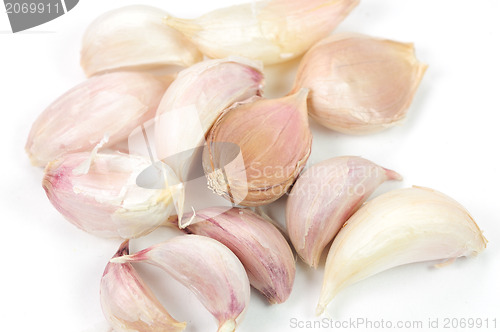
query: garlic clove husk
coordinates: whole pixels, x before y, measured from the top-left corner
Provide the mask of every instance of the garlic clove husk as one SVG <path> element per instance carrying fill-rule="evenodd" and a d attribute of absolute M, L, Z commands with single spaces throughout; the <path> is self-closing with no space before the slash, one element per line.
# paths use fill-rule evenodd
<path fill-rule="evenodd" d="M 368 160 L 353 156 L 346 156 L 329 159 L 314 165 L 300 175 L 289 195 L 286 208 L 286 220 L 287 228 L 291 241 L 300 257 L 309 265 L 316 268 L 324 249 L 336 235 L 347 220 L 364 202 L 376 189 L 383 182 L 389 180 L 402 180 L 401 176 L 395 172 L 384 168 Z"/>
<path fill-rule="evenodd" d="M 216 193 L 235 203 L 246 206 L 257 206 L 267 204 L 281 197 L 290 187 L 304 166 L 310 154 L 312 141 L 312 137 L 309 127 L 306 102 L 308 90 L 302 89 L 295 94 L 279 99 L 271 99 L 257 98 L 245 103 L 237 104 L 222 114 L 211 129 L 207 137 L 207 142 L 203 154 L 203 164 L 209 187 Z M 239 146 L 242 163 L 231 163 L 228 159 L 227 143 Z"/>
<path fill-rule="evenodd" d="M 138 176 L 143 170 L 150 166 L 150 162 L 142 157 L 117 153 L 93 153 L 86 152 L 70 154 L 47 165 L 42 185 L 46 192 L 47 196 L 56 209 L 70 222 L 85 231 L 98 236 L 107 237 L 135 238 L 149 233 L 164 223 L 173 210 L 172 197 L 168 183 L 161 189 L 146 189 L 136 184 Z"/>
<path fill-rule="evenodd" d="M 102 310 L 107 320 L 116 332 L 130 332 L 134 331 L 149 332 L 179 332 L 185 329 L 186 323 L 175 320 L 166 310 L 155 296 L 151 290 L 144 282 L 130 263 L 118 264 L 108 263 L 102 277 L 100 287 L 100 298 Z M 114 257 L 119 257 L 129 254 L 128 239 L 120 247 Z"/>
<path fill-rule="evenodd" d="M 32 126 L 25 148 L 33 165 L 42 166 L 69 153 L 85 151 L 89 151 L 102 140 L 104 136 L 109 136 L 109 140 L 103 147 L 110 147 L 125 139 L 137 127 L 146 121 L 154 117 L 156 110 L 168 84 L 149 74 L 126 72 L 118 72 L 90 78 L 65 93 L 49 106 L 38 118 Z"/>
<path fill-rule="evenodd" d="M 262 61 L 266 65 L 287 61 L 302 54 L 316 42 L 325 37 L 357 6 L 359 0 L 273 0 L 248 3 L 215 10 L 196 19 L 181 19 L 169 16 L 164 20 L 167 25 L 181 32 L 197 45 L 204 54 L 212 58 L 222 58 L 232 55 L 238 55 Z"/>
<path fill-rule="evenodd" d="M 416 262 L 443 259 L 452 259 L 463 256 L 474 256 L 485 250 L 487 241 L 478 226 L 464 207 L 448 196 L 428 188 L 414 187 L 389 192 L 369 201 L 350 218 L 334 240 L 327 257 L 323 284 L 316 314 L 321 314 L 327 305 L 339 291 L 352 284 L 373 275 L 396 266 Z"/>
<path fill-rule="evenodd" d="M 309 114 L 321 124 L 331 129 L 348 134 L 364 134 L 377 132 L 396 125 L 404 119 L 427 66 L 416 59 L 413 44 L 404 43 L 352 33 L 339 33 L 324 39 L 312 47 L 301 60 L 296 78 L 294 91 L 300 88 L 309 88 L 311 92 L 308 99 Z"/>
<path fill-rule="evenodd" d="M 135 262 L 143 261 L 161 268 L 194 293 L 200 301 L 217 320 L 219 325 L 218 332 L 234 331 L 243 317 L 250 298 L 250 285 L 244 268 L 236 256 L 225 246 L 217 241 L 207 237 L 195 235 L 183 235 L 153 246 L 132 255 L 117 257 L 110 261 L 114 263 Z"/>
<path fill-rule="evenodd" d="M 162 10 L 154 7 L 141 5 L 133 5 L 112 10 L 101 15 L 89 25 L 83 37 L 81 55 L 81 65 L 88 77 L 97 74 L 109 71 L 138 69 L 143 70 L 168 67 L 177 72 L 179 68 L 188 67 L 203 60 L 203 56 L 196 46 L 179 32 L 163 24 L 163 20 L 168 14 Z"/>
<path fill-rule="evenodd" d="M 229 248 L 241 261 L 247 272 L 251 285 L 262 293 L 272 304 L 285 302 L 291 293 L 295 275 L 295 259 L 289 245 L 279 230 L 270 223 L 249 209 L 216 207 L 196 211 L 194 218 L 188 214 L 184 219 L 191 221 L 184 229 L 187 233 L 201 235 L 215 239 Z"/>
<path fill-rule="evenodd" d="M 172 168 L 180 182 L 186 181 L 189 171 L 197 150 L 205 144 L 205 137 L 208 131 L 221 113 L 235 102 L 239 102 L 260 94 L 263 83 L 262 65 L 257 62 L 238 57 L 231 57 L 224 59 L 208 60 L 197 64 L 181 72 L 166 92 L 157 110 L 155 129 L 155 144 L 157 157 L 162 160 Z M 182 216 L 183 209 L 184 193 L 179 191 L 176 207 L 178 214 Z"/>

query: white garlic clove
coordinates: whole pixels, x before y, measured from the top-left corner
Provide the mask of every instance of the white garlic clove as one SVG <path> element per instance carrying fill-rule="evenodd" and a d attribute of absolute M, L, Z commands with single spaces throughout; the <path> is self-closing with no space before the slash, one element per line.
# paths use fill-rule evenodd
<path fill-rule="evenodd" d="M 38 118 L 32 126 L 25 148 L 34 166 L 42 166 L 68 153 L 92 150 L 106 135 L 110 137 L 104 147 L 112 146 L 127 138 L 131 131 L 153 117 L 168 84 L 148 74 L 128 72 L 118 72 L 90 78 L 78 85 L 61 96 L 46 109 Z"/>
<path fill-rule="evenodd" d="M 350 218 L 334 240 L 327 258 L 323 285 L 316 313 L 321 314 L 327 305 L 339 291 L 352 284 L 373 275 L 396 266 L 416 262 L 443 259 L 452 259 L 463 256 L 475 256 L 486 248 L 487 241 L 478 226 L 463 206 L 448 196 L 428 188 L 414 187 L 389 192 L 369 201 Z"/>
<path fill-rule="evenodd" d="M 249 209 L 216 207 L 196 211 L 193 220 L 189 215 L 183 219 L 191 221 L 184 229 L 187 233 L 207 236 L 220 242 L 229 248 L 241 261 L 247 272 L 251 285 L 261 292 L 272 303 L 282 303 L 286 301 L 292 290 L 295 274 L 295 258 L 286 240 L 277 228 Z"/>
<path fill-rule="evenodd" d="M 286 193 L 304 166 L 310 154 L 312 141 L 312 137 L 309 127 L 306 102 L 308 90 L 303 88 L 295 94 L 278 99 L 256 98 L 248 102 L 234 105 L 221 115 L 211 129 L 207 137 L 207 142 L 203 154 L 203 164 L 209 187 L 216 193 L 235 203 L 246 206 L 257 206 L 266 204 L 274 201 Z M 228 143 L 239 147 L 243 162 L 235 164 L 228 162 Z"/>
<path fill-rule="evenodd" d="M 301 174 L 295 183 L 288 198 L 286 209 L 286 218 L 287 228 L 291 241 L 300 257 L 310 266 L 317 267 L 323 251 L 351 215 L 356 211 L 381 183 L 388 180 L 402 180 L 401 176 L 395 172 L 379 166 L 368 160 L 359 157 L 347 156 L 333 158 L 314 165 Z"/>
<path fill-rule="evenodd" d="M 168 14 L 160 9 L 154 7 L 141 5 L 133 5 L 116 9 L 105 13 L 92 22 L 87 29 L 83 38 L 81 54 L 81 65 L 88 77 L 103 72 L 120 70 L 164 68 L 169 67 L 173 70 L 189 66 L 204 59 L 202 53 L 185 37 L 177 31 L 163 24 L 163 20 Z"/>
<path fill-rule="evenodd" d="M 203 146 L 205 142 L 205 136 L 219 115 L 227 108 L 236 102 L 243 101 L 256 95 L 260 95 L 263 82 L 262 67 L 260 63 L 237 57 L 230 57 L 226 59 L 209 60 L 199 63 L 181 72 L 166 92 L 157 110 L 155 129 L 155 142 L 157 157 L 171 167 L 181 182 L 185 181 L 198 148 Z M 184 197 L 183 188 L 180 189 L 176 204 L 177 212 L 182 217 Z"/>
<path fill-rule="evenodd" d="M 149 233 L 164 223 L 173 210 L 172 199 L 168 184 L 162 189 L 145 189 L 136 184 L 138 175 L 145 169 L 150 166 L 150 162 L 142 157 L 117 153 L 94 153 L 83 152 L 68 155 L 47 165 L 43 182 L 43 186 L 49 199 L 56 209 L 70 222 L 80 228 L 97 236 L 108 237 L 135 238 Z"/>
<path fill-rule="evenodd" d="M 179 332 L 185 329 L 186 323 L 176 321 L 164 308 L 148 286 L 144 282 L 130 263 L 118 264 L 108 263 L 102 277 L 100 287 L 100 298 L 102 310 L 107 320 L 116 332 L 132 332 L 136 331 L 145 332 Z M 114 257 L 119 257 L 129 254 L 128 239 L 120 247 Z"/>
<path fill-rule="evenodd" d="M 167 17 L 164 22 L 169 26 L 180 31 L 199 47 L 204 54 L 213 58 L 222 58 L 232 55 L 238 55 L 262 61 L 266 65 L 287 61 L 302 54 L 316 42 L 325 37 L 357 6 L 359 0 L 273 0 L 269 1 L 260 1 L 219 9 L 192 20 Z"/>
<path fill-rule="evenodd" d="M 331 129 L 348 134 L 364 134 L 381 131 L 402 121 L 405 116 L 427 67 L 416 59 L 413 45 L 351 33 L 339 33 L 331 36 L 314 45 L 306 54 L 301 61 L 296 78 L 294 91 L 300 88 L 309 88 L 311 92 L 308 100 L 309 114 L 321 124 Z"/>
<path fill-rule="evenodd" d="M 225 246 L 217 241 L 207 237 L 195 235 L 185 235 L 176 237 L 168 241 L 153 246 L 132 255 L 113 258 L 111 262 L 118 263 L 143 261 L 161 268 L 194 293 L 202 303 L 217 320 L 219 325 L 218 332 L 234 331 L 243 317 L 250 298 L 250 285 L 244 268 L 236 256 Z"/>

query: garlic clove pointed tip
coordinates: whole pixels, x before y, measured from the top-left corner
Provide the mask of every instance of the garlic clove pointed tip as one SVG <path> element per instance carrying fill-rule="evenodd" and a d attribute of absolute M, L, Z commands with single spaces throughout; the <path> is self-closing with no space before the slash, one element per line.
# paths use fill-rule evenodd
<path fill-rule="evenodd" d="M 322 315 L 324 313 L 326 306 L 323 304 L 318 304 L 316 308 L 315 315 L 318 316 Z"/>
<path fill-rule="evenodd" d="M 233 320 L 228 320 L 219 326 L 217 332 L 234 332 L 236 329 L 236 322 Z"/>
<path fill-rule="evenodd" d="M 401 181 L 403 180 L 403 176 L 396 172 L 392 170 L 384 168 L 385 172 L 386 172 L 386 176 L 388 180 L 392 180 Z"/>
<path fill-rule="evenodd" d="M 163 23 L 168 26 L 180 32 L 189 38 L 196 34 L 199 31 L 203 29 L 197 24 L 192 21 L 194 20 L 186 19 L 182 19 L 171 16 L 167 16 L 163 19 Z"/>
<path fill-rule="evenodd" d="M 111 258 L 110 261 L 111 263 L 120 264 L 128 263 L 129 262 L 134 261 L 133 256 L 134 255 L 122 255 L 124 256 L 119 256 Z M 128 244 L 127 246 L 127 252 L 128 250 Z"/>

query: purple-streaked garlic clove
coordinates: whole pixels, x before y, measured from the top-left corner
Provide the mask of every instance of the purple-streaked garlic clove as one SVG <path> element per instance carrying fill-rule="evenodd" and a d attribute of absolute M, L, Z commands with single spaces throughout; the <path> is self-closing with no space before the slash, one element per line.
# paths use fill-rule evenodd
<path fill-rule="evenodd" d="M 130 263 L 118 264 L 112 263 L 108 263 L 102 277 L 100 287 L 100 298 L 102 310 L 106 319 L 111 325 L 116 332 L 129 332 L 133 331 L 148 332 L 179 332 L 185 329 L 186 323 L 175 320 L 166 310 L 155 296 L 151 290 L 144 282 Z M 117 252 L 113 257 L 119 257 L 129 254 L 128 240 L 122 244 Z"/>
<path fill-rule="evenodd" d="M 184 230 L 188 233 L 206 236 L 215 239 L 229 248 L 241 261 L 247 272 L 251 285 L 262 293 L 272 304 L 286 302 L 292 290 L 295 274 L 295 259 L 287 242 L 278 229 L 265 219 L 248 209 L 216 207 L 196 211 L 194 217 L 187 215 L 184 219 L 189 221 Z"/>
<path fill-rule="evenodd" d="M 434 260 L 452 260 L 462 256 L 471 257 L 481 253 L 486 247 L 487 241 L 479 228 L 466 209 L 452 198 L 431 189 L 419 187 L 414 187 L 391 191 L 375 198 L 364 205 L 350 218 L 334 240 L 328 254 L 321 294 L 316 313 L 321 314 L 339 291 L 352 284 L 393 267 L 410 263 Z"/>
<path fill-rule="evenodd" d="M 299 177 L 289 195 L 286 208 L 286 221 L 289 237 L 295 249 L 304 262 L 313 267 L 317 267 L 322 253 L 327 245 L 335 236 L 347 220 L 377 188 L 380 184 L 388 180 L 402 180 L 401 176 L 395 172 L 384 168 L 368 160 L 353 156 L 337 157 L 316 164 L 309 168 Z"/>
<path fill-rule="evenodd" d="M 228 57 L 230 58 L 203 61 L 182 71 L 168 89 L 161 101 L 156 114 L 155 135 L 155 142 L 157 157 L 171 167 L 181 183 L 187 180 L 187 175 L 189 171 L 197 150 L 205 144 L 205 136 L 221 113 L 236 102 L 240 102 L 260 94 L 263 83 L 262 65 L 258 62 L 238 57 Z M 184 187 L 180 187 L 175 203 L 178 214 L 182 216 L 184 201 Z"/>
<path fill-rule="evenodd" d="M 112 10 L 101 15 L 90 24 L 83 37 L 81 55 L 81 65 L 87 76 L 118 70 L 133 70 L 168 69 L 175 72 L 184 67 L 188 67 L 204 59 L 203 55 L 189 40 L 176 30 L 165 26 L 163 20 L 168 14 L 162 10 L 154 7 L 141 5 L 132 5 Z"/>
<path fill-rule="evenodd" d="M 266 65 L 284 62 L 301 55 L 316 42 L 330 34 L 358 4 L 359 0 L 273 0 L 269 1 L 257 1 L 215 10 L 195 19 L 181 19 L 173 17 L 167 17 L 164 22 L 169 26 L 181 32 L 197 45 L 204 54 L 213 58 L 222 58 L 232 55 L 238 55 L 262 61 Z"/>
<path fill-rule="evenodd" d="M 65 218 L 78 227 L 97 236 L 108 237 L 135 238 L 149 233 L 164 223 L 173 210 L 172 198 L 170 188 L 166 185 L 164 189 L 147 189 L 137 185 L 137 177 L 145 169 L 151 165 L 149 161 L 143 157 L 116 153 L 97 153 L 82 152 L 67 155 L 47 165 L 42 185 L 49 199 L 53 205 Z"/>
<path fill-rule="evenodd" d="M 309 126 L 306 101 L 308 93 L 308 89 L 301 89 L 296 94 L 277 99 L 256 98 L 244 103 L 236 104 L 221 115 L 211 129 L 207 137 L 207 144 L 203 153 L 203 165 L 210 189 L 234 203 L 246 206 L 258 206 L 273 202 L 287 192 L 304 166 L 311 152 L 312 137 Z M 228 151 L 228 143 L 240 148 L 238 153 Z M 233 159 L 234 154 L 242 157 Z"/>
<path fill-rule="evenodd" d="M 153 118 L 159 103 L 168 85 L 167 83 L 149 74 L 126 72 L 118 72 L 90 78 L 65 93 L 49 106 L 38 118 L 32 126 L 25 148 L 33 165 L 42 166 L 69 153 L 86 151 L 90 151 L 105 137 L 109 138 L 103 147 L 110 147 L 127 138 L 132 131 L 146 121 Z"/>
<path fill-rule="evenodd" d="M 233 332 L 243 317 L 250 298 L 250 286 L 247 275 L 243 266 L 236 256 L 225 246 L 219 242 L 207 237 L 195 235 L 183 235 L 150 247 L 132 255 L 117 257 L 110 261 L 114 263 L 138 262 L 143 261 L 161 268 L 194 293 L 200 301 L 216 319 L 219 325 L 218 332 Z"/>
<path fill-rule="evenodd" d="M 312 47 L 301 60 L 295 82 L 295 88 L 291 91 L 296 91 L 301 88 L 307 88 L 311 90 L 308 101 L 309 113 L 319 124 L 340 132 L 350 134 L 364 134 L 381 131 L 397 124 L 403 120 L 412 101 L 415 93 L 428 66 L 416 60 L 413 44 L 399 42 L 351 33 L 338 33 L 324 39 Z"/>

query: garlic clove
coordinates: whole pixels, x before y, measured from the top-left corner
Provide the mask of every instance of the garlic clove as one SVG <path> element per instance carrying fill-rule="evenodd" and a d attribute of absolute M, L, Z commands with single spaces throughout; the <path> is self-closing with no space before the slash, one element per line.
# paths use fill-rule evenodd
<path fill-rule="evenodd" d="M 32 126 L 25 148 L 34 166 L 42 166 L 67 154 L 74 152 L 89 151 L 107 135 L 109 139 L 104 147 L 112 146 L 127 138 L 131 131 L 153 117 L 157 107 L 167 87 L 166 83 L 148 74 L 125 72 L 117 72 L 88 79 L 67 92 L 50 105 L 38 118 Z"/>
<path fill-rule="evenodd" d="M 236 256 L 225 246 L 217 241 L 207 237 L 195 235 L 185 235 L 176 237 L 168 241 L 153 246 L 132 255 L 117 257 L 110 261 L 114 263 L 135 262 L 143 261 L 161 268 L 194 293 L 202 303 L 214 316 L 217 320 L 219 325 L 218 332 L 234 331 L 243 317 L 250 298 L 250 285 L 244 268 Z"/>
<path fill-rule="evenodd" d="M 155 144 L 157 156 L 173 169 L 180 182 L 186 181 L 188 172 L 195 157 L 197 149 L 203 146 L 205 142 L 205 136 L 219 115 L 227 108 L 236 102 L 243 101 L 255 95 L 260 95 L 263 82 L 262 67 L 260 63 L 237 57 L 231 57 L 226 59 L 208 60 L 197 64 L 181 72 L 166 92 L 157 110 L 155 130 Z M 179 193 L 176 206 L 179 215 L 181 216 L 183 211 L 184 194 L 183 189 Z"/>
<path fill-rule="evenodd" d="M 188 220 L 192 219 L 184 230 L 188 233 L 206 236 L 215 239 L 229 248 L 241 261 L 247 272 L 251 285 L 261 292 L 272 304 L 285 302 L 291 293 L 295 275 L 295 258 L 286 240 L 277 228 L 249 209 L 216 207 L 196 211 L 193 219 L 190 214 L 183 219 Z"/>
<path fill-rule="evenodd" d="M 310 115 L 321 124 L 331 129 L 348 134 L 364 134 L 381 131 L 402 121 L 405 116 L 427 67 L 416 59 L 413 45 L 351 33 L 339 33 L 322 40 L 311 48 L 301 60 L 296 78 L 294 92 L 300 88 L 309 88 L 311 91 L 308 102 Z"/>
<path fill-rule="evenodd" d="M 346 156 L 329 159 L 314 165 L 300 175 L 289 195 L 286 208 L 286 218 L 287 228 L 291 241 L 300 257 L 309 265 L 316 269 L 323 251 L 347 220 L 364 202 L 376 189 L 383 182 L 389 180 L 402 180 L 401 176 L 395 172 L 379 166 L 368 160 L 353 156 Z"/>
<path fill-rule="evenodd" d="M 267 204 L 281 197 L 290 187 L 304 166 L 310 154 L 311 149 L 312 137 L 309 127 L 306 102 L 308 89 L 301 89 L 297 94 L 278 99 L 256 98 L 249 102 L 237 104 L 222 114 L 211 129 L 207 137 L 207 142 L 203 154 L 203 164 L 209 187 L 216 193 L 233 202 L 246 206 L 255 206 Z M 242 157 L 244 162 L 235 164 L 227 163 L 228 154 L 226 146 L 229 142 L 240 147 Z"/>
<path fill-rule="evenodd" d="M 154 7 L 141 5 L 133 5 L 116 9 L 105 13 L 92 22 L 87 29 L 83 38 L 81 54 L 81 65 L 88 77 L 97 74 L 109 71 L 139 69 L 149 69 L 170 67 L 173 71 L 183 67 L 188 67 L 199 61 L 203 60 L 203 55 L 190 41 L 177 31 L 164 25 L 163 20 L 168 14 L 160 9 Z"/>
<path fill-rule="evenodd" d="M 147 234 L 163 224 L 173 210 L 172 199 L 168 184 L 162 189 L 146 189 L 136 185 L 136 180 L 141 171 L 150 166 L 150 162 L 142 157 L 117 153 L 94 153 L 83 152 L 68 155 L 47 165 L 43 181 L 43 186 L 49 199 L 56 209 L 69 221 L 76 226 L 92 234 L 103 237 L 135 238 Z"/>
<path fill-rule="evenodd" d="M 167 25 L 181 32 L 197 45 L 204 54 L 213 58 L 222 58 L 232 55 L 238 55 L 262 61 L 266 65 L 284 62 L 301 55 L 316 42 L 325 37 L 357 6 L 359 0 L 273 0 L 269 1 L 260 1 L 219 9 L 206 14 L 194 20 L 177 18 L 169 16 L 164 20 Z"/>
<path fill-rule="evenodd" d="M 129 332 L 133 331 L 150 332 L 176 332 L 185 330 L 186 323 L 176 321 L 164 308 L 148 286 L 144 282 L 130 263 L 118 264 L 108 263 L 102 277 L 100 287 L 100 297 L 102 310 L 107 320 L 116 332 Z M 114 257 L 119 257 L 129 254 L 128 239 L 120 247 Z"/>
<path fill-rule="evenodd" d="M 339 291 L 352 284 L 382 271 L 401 265 L 416 262 L 443 259 L 452 259 L 462 256 L 475 256 L 486 248 L 487 241 L 477 225 L 464 207 L 448 196 L 428 188 L 414 187 L 389 192 L 369 201 L 350 218 L 334 240 L 327 258 L 322 290 L 316 313 L 321 314 L 327 305 Z"/>

